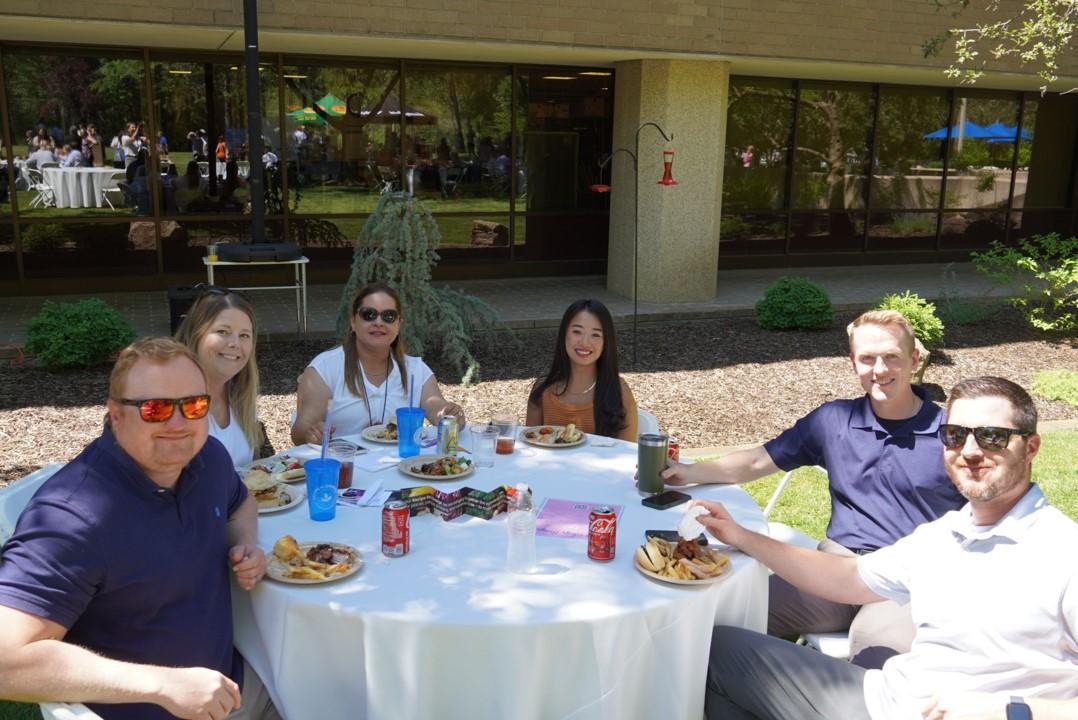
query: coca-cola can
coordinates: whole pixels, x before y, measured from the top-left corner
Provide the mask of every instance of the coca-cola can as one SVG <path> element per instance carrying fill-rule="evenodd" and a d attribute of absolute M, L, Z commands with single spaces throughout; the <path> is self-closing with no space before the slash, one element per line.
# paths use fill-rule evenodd
<path fill-rule="evenodd" d="M 679 442 L 671 436 L 668 441 L 668 446 L 667 453 L 669 459 L 675 462 L 679 462 L 680 453 Z"/>
<path fill-rule="evenodd" d="M 410 535 L 409 522 L 410 512 L 406 503 L 399 501 L 389 501 L 383 506 L 382 517 L 382 551 L 384 555 L 391 557 L 401 557 L 409 552 Z"/>
<path fill-rule="evenodd" d="M 589 513 L 588 557 L 593 560 L 600 561 L 608 561 L 614 559 L 616 547 L 616 538 L 617 516 L 613 509 L 608 506 L 597 506 Z"/>

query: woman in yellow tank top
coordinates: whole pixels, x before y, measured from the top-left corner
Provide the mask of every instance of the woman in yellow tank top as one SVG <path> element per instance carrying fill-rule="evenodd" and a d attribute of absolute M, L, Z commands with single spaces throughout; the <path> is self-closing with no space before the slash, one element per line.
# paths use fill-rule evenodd
<path fill-rule="evenodd" d="M 553 364 L 548 374 L 534 384 L 529 397 L 527 412 L 527 425 L 564 425 L 572 423 L 585 432 L 623 439 L 635 442 L 637 438 L 637 410 L 633 394 L 618 372 L 617 348 L 612 318 L 607 308 L 598 300 L 587 299 L 573 302 L 563 315 L 555 344 Z"/>

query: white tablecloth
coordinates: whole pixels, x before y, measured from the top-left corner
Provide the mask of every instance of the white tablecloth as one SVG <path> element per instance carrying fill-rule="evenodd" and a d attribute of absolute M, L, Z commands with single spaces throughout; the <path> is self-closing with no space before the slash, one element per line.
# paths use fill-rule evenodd
<path fill-rule="evenodd" d="M 264 680 L 287 720 L 473 718 L 510 719 L 682 718 L 697 720 L 702 716 L 706 668 L 712 625 L 719 623 L 766 630 L 767 580 L 765 568 L 746 556 L 733 553 L 733 572 L 723 582 L 703 587 L 674 586 L 650 580 L 634 570 L 633 553 L 647 529 L 674 529 L 684 507 L 658 511 L 642 507 L 633 483 L 637 446 L 619 441 L 613 448 L 589 445 L 551 451 L 524 446 L 459 482 L 437 483 L 439 488 L 471 487 L 488 490 L 500 484 L 530 483 L 539 506 L 546 497 L 624 505 L 618 528 L 616 559 L 605 564 L 587 559 L 585 540 L 537 537 L 538 574 L 516 576 L 505 571 L 506 531 L 503 514 L 488 522 L 467 516 L 448 522 L 426 514 L 411 519 L 411 553 L 401 558 L 387 558 L 380 553 L 381 508 L 338 507 L 333 522 L 310 522 L 305 504 L 284 512 L 260 516 L 259 542 L 269 552 L 277 538 L 288 532 L 301 541 L 330 540 L 358 546 L 366 562 L 357 576 L 322 586 L 293 586 L 266 580 L 250 593 L 235 590 L 236 645 Z M 723 501 L 739 520 L 760 531 L 767 527 L 759 508 L 741 488 L 709 486 L 689 493 Z M 367 486 L 374 477 L 388 489 L 420 484 L 392 467 L 373 474 L 357 472 L 357 486 Z"/>
<path fill-rule="evenodd" d="M 103 207 L 104 203 L 102 197 L 102 189 L 113 173 L 123 171 L 110 167 L 78 167 L 76 168 L 46 168 L 43 172 L 43 179 L 52 187 L 57 208 Z"/>

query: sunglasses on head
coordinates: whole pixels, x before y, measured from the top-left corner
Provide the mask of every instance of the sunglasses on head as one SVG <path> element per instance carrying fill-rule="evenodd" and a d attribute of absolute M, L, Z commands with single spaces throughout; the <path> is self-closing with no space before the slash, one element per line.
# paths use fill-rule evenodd
<path fill-rule="evenodd" d="M 1009 428 L 993 427 L 989 426 L 972 428 L 950 424 L 942 424 L 939 429 L 939 436 L 942 443 L 945 447 L 953 449 L 961 448 L 965 443 L 968 435 L 972 433 L 978 445 L 983 449 L 996 451 L 1005 449 L 1009 443 L 1010 438 L 1015 435 L 1023 437 L 1030 436 L 1032 432 Z"/>
<path fill-rule="evenodd" d="M 392 324 L 396 322 L 399 316 L 398 310 L 392 309 L 387 309 L 379 312 L 377 309 L 370 307 L 361 307 L 357 313 L 364 322 L 372 322 L 380 316 L 383 321 L 388 324 Z"/>
<path fill-rule="evenodd" d="M 136 400 L 132 399 L 121 399 L 117 401 L 122 405 L 138 407 L 142 421 L 156 423 L 168 421 L 173 415 L 177 406 L 179 407 L 183 417 L 190 420 L 196 420 L 204 418 L 209 411 L 210 403 L 210 394 L 198 395 L 175 399 L 161 398 Z"/>

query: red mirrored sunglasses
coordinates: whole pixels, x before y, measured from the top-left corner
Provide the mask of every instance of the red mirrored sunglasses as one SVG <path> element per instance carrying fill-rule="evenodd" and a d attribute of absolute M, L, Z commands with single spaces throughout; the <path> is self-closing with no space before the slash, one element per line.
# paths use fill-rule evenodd
<path fill-rule="evenodd" d="M 162 398 L 135 400 L 131 399 L 121 399 L 117 401 L 122 405 L 138 407 L 142 421 L 154 423 L 164 422 L 170 419 L 178 406 L 183 417 L 190 420 L 203 419 L 209 411 L 210 403 L 210 395 L 203 394 L 173 399 Z"/>

